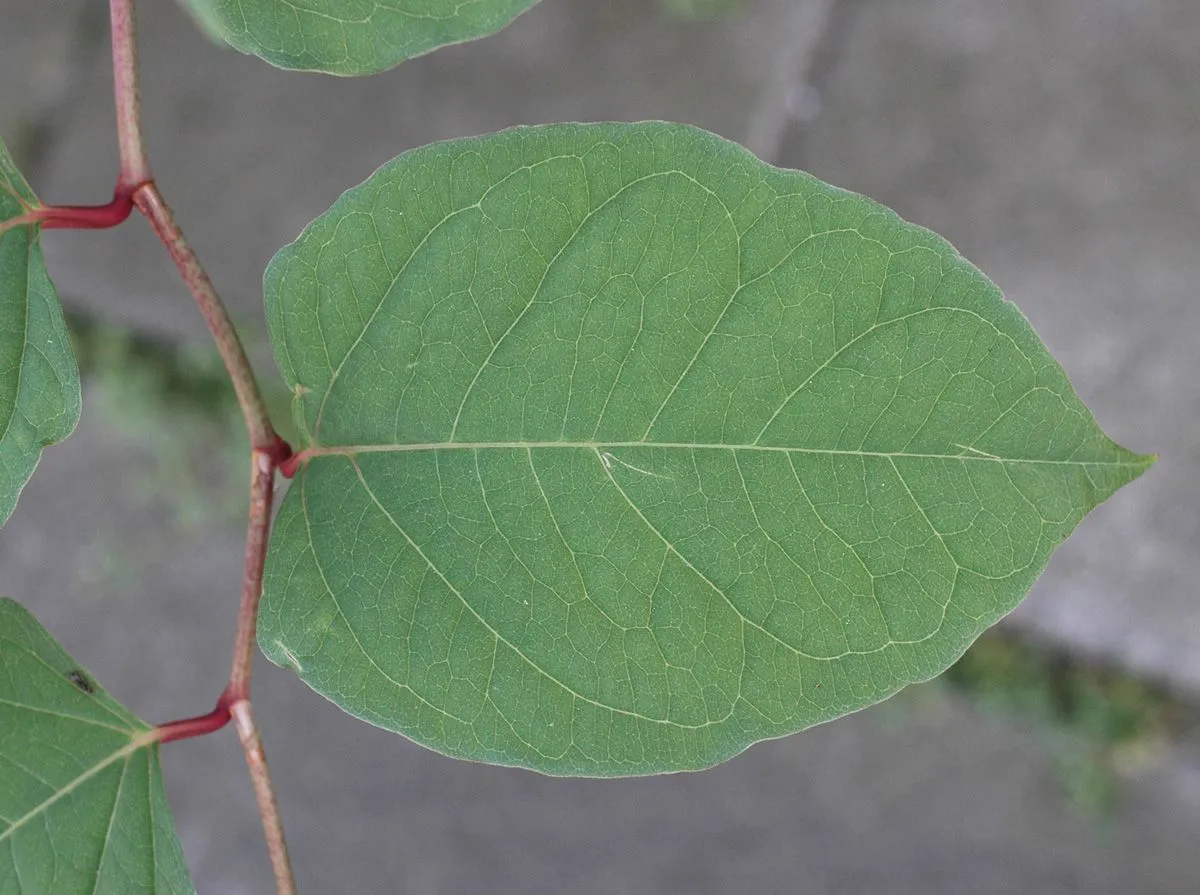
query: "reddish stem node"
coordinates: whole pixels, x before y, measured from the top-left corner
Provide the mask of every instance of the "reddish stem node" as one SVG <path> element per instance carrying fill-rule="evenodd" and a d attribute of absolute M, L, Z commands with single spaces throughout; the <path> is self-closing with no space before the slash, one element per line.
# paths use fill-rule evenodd
<path fill-rule="evenodd" d="M 292 479 L 300 466 L 308 457 L 308 451 L 292 452 L 288 457 L 278 464 L 278 469 L 281 475 L 288 479 Z"/>
<path fill-rule="evenodd" d="M 280 469 L 291 460 L 294 455 L 294 451 L 290 444 L 277 434 L 274 434 L 274 439 L 271 445 L 261 450 L 274 468 Z"/>

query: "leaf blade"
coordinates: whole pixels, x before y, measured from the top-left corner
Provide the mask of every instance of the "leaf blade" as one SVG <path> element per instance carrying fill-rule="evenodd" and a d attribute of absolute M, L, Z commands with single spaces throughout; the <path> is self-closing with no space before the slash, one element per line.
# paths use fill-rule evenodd
<path fill-rule="evenodd" d="M 0 729 L 14 733 L 0 741 L 0 889 L 65 893 L 193 893 L 163 791 L 158 749 L 150 728 L 105 693 L 22 607 L 7 598 L 0 600 Z"/>
<path fill-rule="evenodd" d="M 39 226 L 11 223 L 28 209 L 38 207 L 38 201 L 16 169 L 4 144 L 0 141 L 0 526 L 11 516 L 21 491 L 35 470 L 43 448 L 66 439 L 76 427 L 81 409 L 81 388 L 74 354 L 58 297 L 46 269 L 39 241 Z"/>
<path fill-rule="evenodd" d="M 431 0 L 362 3 L 355 0 L 310 0 L 302 5 L 278 0 L 184 0 L 205 31 L 242 52 L 257 56 L 280 68 L 348 76 L 377 73 L 443 46 L 481 38 L 505 27 L 539 0 L 472 0 L 468 3 Z"/>
<path fill-rule="evenodd" d="M 340 200 L 273 261 L 266 278 L 270 336 L 311 443 L 273 535 L 260 622 L 263 651 L 350 712 L 449 754 L 567 774 L 621 775 L 708 767 L 760 739 L 782 735 L 865 706 L 946 668 L 984 628 L 1014 607 L 1060 541 L 1089 509 L 1149 465 L 1106 439 L 1017 309 L 945 242 L 866 199 L 763 164 L 738 147 L 682 125 L 549 125 L 438 145 L 403 155 Z"/>

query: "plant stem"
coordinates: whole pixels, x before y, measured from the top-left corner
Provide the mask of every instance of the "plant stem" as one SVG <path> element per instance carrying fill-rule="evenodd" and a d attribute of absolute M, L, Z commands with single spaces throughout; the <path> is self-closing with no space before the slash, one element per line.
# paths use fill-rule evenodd
<path fill-rule="evenodd" d="M 135 0 L 110 0 L 110 7 L 116 124 L 120 156 L 120 173 L 118 179 L 118 192 L 124 187 L 130 190 L 151 180 L 152 176 L 145 151 L 140 120 L 140 103 L 137 64 L 136 20 L 134 8 Z"/>
<path fill-rule="evenodd" d="M 276 467 L 291 455 L 291 449 L 274 431 L 252 368 L 229 315 L 201 263 L 183 235 L 153 179 L 146 156 L 141 128 L 134 0 L 109 0 L 112 28 L 112 48 L 120 169 L 113 202 L 101 212 L 68 211 L 66 219 L 89 222 L 94 218 L 105 220 L 119 212 L 118 201 L 130 202 L 146 217 L 168 252 L 209 327 L 237 395 L 251 443 L 253 465 L 242 591 L 230 681 L 212 713 L 159 726 L 156 732 L 161 742 L 206 734 L 223 727 L 232 717 L 243 747 L 259 807 L 279 895 L 295 895 L 296 888 L 282 828 L 282 824 L 249 699 L 249 688 L 254 652 L 257 615 L 273 500 Z"/>
<path fill-rule="evenodd" d="M 256 449 L 252 454 L 253 465 L 250 492 L 250 513 L 244 557 L 243 586 L 231 672 L 227 693 L 232 700 L 248 699 L 254 657 L 257 614 L 262 590 L 262 581 L 273 500 L 276 463 L 270 455 Z"/>
<path fill-rule="evenodd" d="M 203 735 L 221 729 L 230 719 L 230 707 L 237 702 L 248 702 L 255 649 L 257 613 L 262 591 L 262 582 L 273 503 L 275 477 L 278 461 L 269 451 L 252 450 L 253 463 L 250 490 L 250 506 L 244 557 L 242 593 L 229 683 L 212 711 L 204 715 L 173 721 L 158 726 L 161 743 Z"/>
<path fill-rule="evenodd" d="M 249 517 L 245 547 L 242 592 L 229 682 L 213 710 L 207 714 L 158 725 L 160 743 L 209 734 L 229 723 L 232 705 L 243 703 L 249 706 L 250 683 L 255 653 L 255 639 L 258 607 L 262 591 L 262 581 L 273 501 L 277 461 L 268 451 L 253 450 Z"/>
<path fill-rule="evenodd" d="M 252 450 L 253 465 L 250 492 L 250 509 L 245 552 L 242 596 L 239 613 L 230 681 L 214 709 L 207 714 L 159 725 L 156 731 L 160 743 L 204 735 L 222 729 L 232 718 L 242 744 L 259 808 L 276 883 L 278 895 L 295 895 L 296 888 L 277 803 L 270 778 L 260 736 L 254 721 L 249 693 L 255 646 L 256 623 L 273 501 L 275 472 L 279 462 L 271 451 Z"/>
<path fill-rule="evenodd" d="M 145 151 L 141 125 L 134 0 L 110 0 L 115 103 L 120 160 L 120 171 L 113 204 L 127 196 L 149 221 L 170 254 L 210 329 L 233 383 L 254 448 L 282 458 L 283 448 L 272 427 L 251 367 L 230 318 L 211 281 L 177 225 L 169 208 L 155 184 Z"/>
<path fill-rule="evenodd" d="M 150 181 L 137 190 L 133 197 L 134 205 L 146 217 L 171 256 L 180 275 L 196 302 L 211 332 L 234 387 L 250 437 L 252 448 L 274 455 L 280 450 L 278 437 L 274 431 L 251 366 L 229 315 L 207 274 L 176 223 L 156 184 Z"/>
<path fill-rule="evenodd" d="M 268 772 L 265 755 L 254 720 L 250 700 L 239 700 L 232 703 L 230 711 L 245 753 L 258 804 L 276 883 L 278 895 L 296 895 L 296 888 L 277 804 Z"/>

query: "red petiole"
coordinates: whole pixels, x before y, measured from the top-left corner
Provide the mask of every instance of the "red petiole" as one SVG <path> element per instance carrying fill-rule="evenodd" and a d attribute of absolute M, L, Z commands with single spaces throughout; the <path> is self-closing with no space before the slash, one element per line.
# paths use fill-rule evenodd
<path fill-rule="evenodd" d="M 133 194 L 145 184 L 138 184 L 133 187 L 118 186 L 111 201 L 103 205 L 89 206 L 54 205 L 38 207 L 29 211 L 19 219 L 29 223 L 35 223 L 46 229 L 104 229 L 114 227 L 124 222 L 130 215 L 134 207 Z"/>
<path fill-rule="evenodd" d="M 220 697 L 215 708 L 206 714 L 162 724 L 157 726 L 158 742 L 165 743 L 204 735 L 223 728 L 231 719 L 229 694 L 227 689 Z"/>

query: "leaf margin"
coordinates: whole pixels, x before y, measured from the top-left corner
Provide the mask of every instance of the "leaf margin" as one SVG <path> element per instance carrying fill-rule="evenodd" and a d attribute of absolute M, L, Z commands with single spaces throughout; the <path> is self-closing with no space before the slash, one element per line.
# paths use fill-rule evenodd
<path fill-rule="evenodd" d="M 251 35 L 243 5 L 261 5 L 263 15 L 271 15 L 267 4 L 284 5 L 275 0 L 179 0 L 199 27 L 210 39 L 219 40 L 236 51 L 253 56 L 277 68 L 287 71 L 319 73 L 342 77 L 368 76 L 385 72 L 407 61 L 426 55 L 442 48 L 485 38 L 505 28 L 542 0 L 471 0 L 476 4 L 482 2 L 496 5 L 495 19 L 473 28 L 467 26 L 456 36 L 452 34 L 440 38 L 435 35 L 414 39 L 412 50 L 400 49 L 388 54 L 378 53 L 375 58 L 351 58 L 349 54 L 338 62 L 324 56 L 328 48 L 323 48 L 320 55 L 311 51 L 292 51 L 267 47 L 265 41 Z M 236 29 L 233 24 L 233 13 L 225 14 L 223 9 L 237 5 L 243 30 Z M 333 18 L 319 11 L 312 11 L 313 15 Z M 343 26 L 351 23 L 343 19 Z"/>
<path fill-rule="evenodd" d="M 283 267 L 322 221 L 332 221 L 358 210 L 355 206 L 372 180 L 404 164 L 417 162 L 423 154 L 447 149 L 476 147 L 491 139 L 577 128 L 664 126 L 710 140 L 775 173 L 792 177 L 799 175 L 833 195 L 866 202 L 888 222 L 900 224 L 907 234 L 936 249 L 948 259 L 983 277 L 947 240 L 926 228 L 904 221 L 893 211 L 865 197 L 821 182 L 806 173 L 776 168 L 757 159 L 742 147 L 696 128 L 662 122 L 641 122 L 633 124 L 603 122 L 594 124 L 564 124 L 515 127 L 486 136 L 444 141 L 405 152 L 385 164 L 366 181 L 348 190 L 325 212 L 305 228 L 297 239 L 280 250 L 272 260 L 264 276 L 268 325 L 278 365 L 294 395 L 293 409 L 300 430 L 309 441 L 309 448 L 301 453 L 302 463 L 291 490 L 301 490 L 318 465 L 330 463 L 339 455 L 352 454 L 363 445 L 316 444 L 304 405 L 305 386 L 299 380 L 288 349 L 286 316 L 281 300 L 272 301 L 272 295 L 278 295 Z M 269 631 L 279 623 L 268 614 L 282 610 L 271 607 L 272 599 L 264 598 L 260 624 L 260 647 L 275 664 L 292 668 L 310 686 L 353 716 L 401 734 L 439 752 L 470 760 L 480 760 L 495 764 L 518 766 L 553 775 L 586 776 L 631 776 L 681 770 L 701 770 L 726 761 L 757 742 L 789 735 L 798 729 L 793 728 L 745 742 L 739 747 L 694 765 L 636 771 L 597 772 L 549 769 L 522 761 L 460 753 L 431 743 L 407 730 L 401 730 L 358 706 L 351 707 L 339 702 L 314 684 L 299 657 L 281 640 L 271 641 Z M 902 681 L 882 696 L 848 710 L 855 711 L 887 698 L 910 684 L 921 682 L 939 674 L 964 652 L 980 634 L 1014 608 L 1010 606 L 983 624 L 968 638 L 950 651 L 949 659 L 938 660 L 938 668 Z M 1054 370 L 1061 375 L 1071 395 L 1078 400 L 1065 373 L 1037 338 L 1023 312 L 984 277 L 1003 311 L 1054 365 Z M 1100 429 L 1089 409 L 1080 400 L 1079 405 L 1087 414 L 1087 421 L 1113 450 L 1126 458 L 1113 464 L 1135 470 L 1126 481 L 1131 481 L 1151 466 L 1157 457 L 1130 453 L 1113 442 Z M 277 519 L 277 530 L 285 529 L 297 519 L 295 503 L 286 499 Z M 1023 594 L 1042 571 L 1044 561 L 1033 572 L 1022 589 Z M 1083 515 L 1102 502 L 1102 498 L 1088 505 Z M 598 447 L 608 444 L 607 439 L 598 439 Z M 436 450 L 440 445 L 430 443 L 429 448 Z M 1107 489 L 1105 498 L 1116 489 Z"/>
<path fill-rule="evenodd" d="M 22 328 L 25 333 L 15 371 L 3 373 L 15 379 L 11 413 L 0 436 L 0 473 L 7 472 L 8 488 L 0 496 L 0 527 L 10 517 L 40 461 L 43 449 L 68 439 L 78 425 L 82 409 L 82 388 L 78 366 L 62 306 L 46 266 L 40 243 L 40 226 L 35 223 L 12 223 L 25 211 L 40 208 L 41 204 L 16 166 L 4 142 L 0 138 L 0 216 L 7 205 L 11 214 L 0 221 L 0 265 L 4 265 L 7 252 L 25 256 L 21 277 L 5 277 L 0 270 L 0 313 L 10 306 L 23 305 Z M 25 388 L 29 354 L 33 348 L 29 334 L 31 317 L 38 316 L 39 337 L 52 347 L 49 352 L 38 352 L 53 375 L 57 402 L 54 413 L 40 413 L 35 420 L 25 419 L 28 431 L 14 433 L 23 440 L 13 448 L 8 440 L 14 421 L 28 413 L 29 397 Z M 21 287 L 11 288 L 18 279 L 25 283 L 23 297 L 18 295 Z M 3 461 L 6 447 L 11 451 L 8 469 Z"/>

